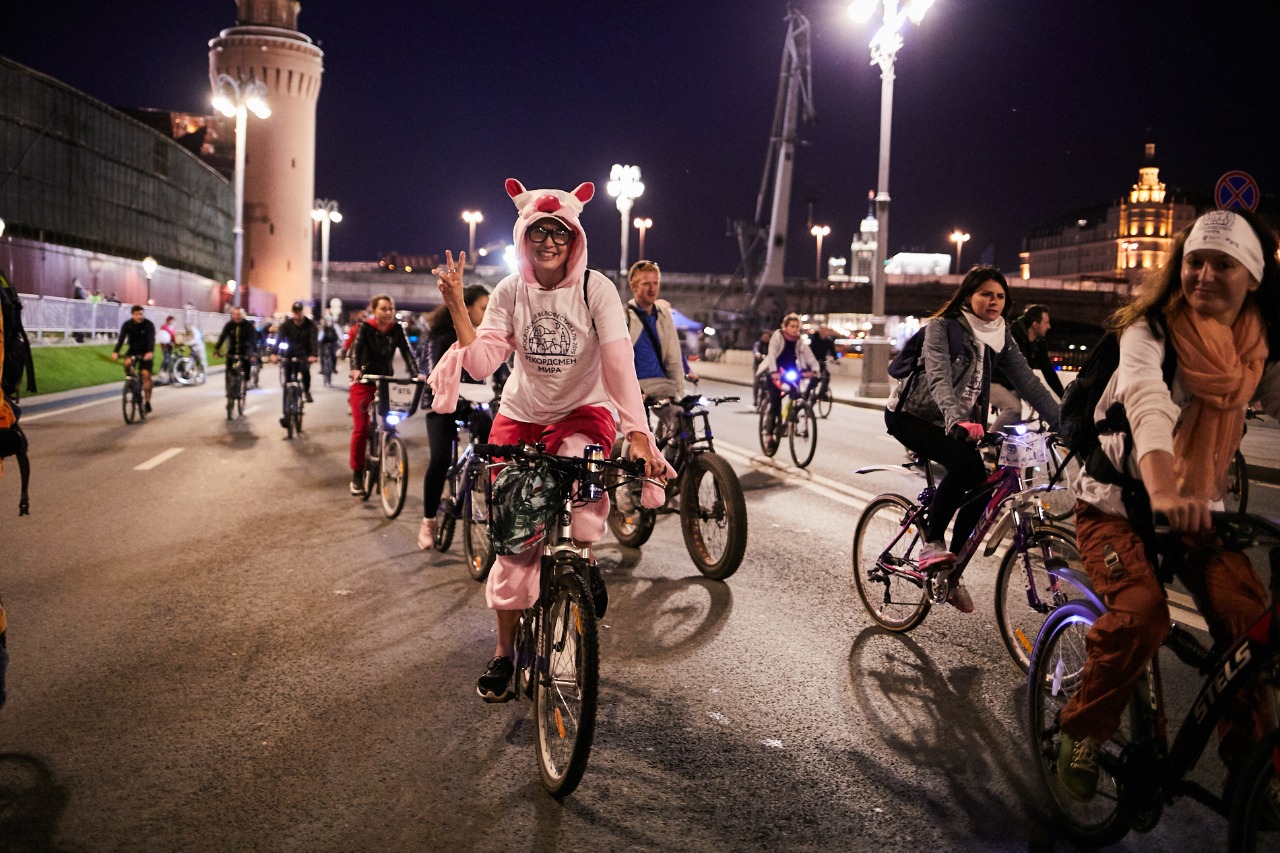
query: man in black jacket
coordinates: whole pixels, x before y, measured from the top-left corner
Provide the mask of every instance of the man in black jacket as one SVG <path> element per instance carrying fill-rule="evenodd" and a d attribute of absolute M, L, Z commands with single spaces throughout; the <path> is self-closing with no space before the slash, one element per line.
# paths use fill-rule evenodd
<path fill-rule="evenodd" d="M 1064 389 L 1058 377 L 1048 350 L 1046 337 L 1051 327 L 1049 312 L 1045 305 L 1034 304 L 1027 307 L 1017 321 L 1010 324 L 1010 329 L 1030 367 L 1041 372 L 1045 386 L 1061 399 Z M 992 430 L 1002 430 L 1022 420 L 1022 399 L 1013 389 L 1012 382 L 997 368 L 993 374 L 989 403 L 1000 412 L 992 425 Z"/>
<path fill-rule="evenodd" d="M 251 361 L 256 352 L 258 335 L 257 330 L 251 321 L 243 317 L 242 308 L 232 307 L 230 311 L 230 320 L 225 324 L 215 345 L 214 354 L 220 357 L 225 344 L 227 348 L 228 359 L 233 355 L 239 358 L 238 368 L 241 372 L 243 381 L 247 384 L 249 380 Z"/>
<path fill-rule="evenodd" d="M 156 330 L 154 324 L 144 316 L 144 308 L 140 305 L 133 305 L 131 309 L 131 319 L 124 322 L 121 327 L 118 340 L 111 354 L 112 361 L 118 360 L 120 349 L 127 344 L 125 355 L 127 368 L 135 359 L 139 359 L 139 368 L 142 373 L 146 413 L 151 413 L 152 382 L 151 377 L 156 339 Z"/>
<path fill-rule="evenodd" d="M 317 332 L 314 322 L 303 314 L 303 302 L 295 302 L 292 306 L 290 318 L 280 323 L 277 330 L 273 362 L 277 361 L 280 355 L 305 357 L 305 360 L 298 363 L 306 402 L 314 402 L 310 390 L 310 365 L 316 361 Z"/>

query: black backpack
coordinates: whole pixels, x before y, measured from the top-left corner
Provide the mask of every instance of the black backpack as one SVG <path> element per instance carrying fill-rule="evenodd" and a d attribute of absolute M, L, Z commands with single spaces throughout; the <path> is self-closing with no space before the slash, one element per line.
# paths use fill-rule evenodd
<path fill-rule="evenodd" d="M 1106 482 L 1116 482 L 1112 474 L 1114 469 L 1103 454 L 1094 452 L 1099 448 L 1099 436 L 1103 434 L 1129 433 L 1129 423 L 1123 405 L 1117 402 L 1110 407 L 1101 421 L 1094 418 L 1095 410 L 1111 377 L 1118 370 L 1120 351 L 1118 336 L 1108 331 L 1093 349 L 1075 379 L 1066 389 L 1061 402 L 1059 436 L 1060 442 L 1089 465 L 1096 467 L 1106 463 L 1096 478 Z M 1167 340 L 1167 327 L 1163 317 L 1158 315 L 1151 321 L 1156 338 L 1167 341 L 1161 367 L 1164 381 L 1171 388 L 1177 365 L 1176 350 Z"/>
<path fill-rule="evenodd" d="M 927 325 L 917 330 L 908 340 L 901 351 L 893 358 L 888 367 L 888 373 L 891 378 L 899 380 L 905 379 L 918 369 L 923 369 L 922 350 Z M 948 344 L 951 357 L 954 358 L 960 354 L 963 349 L 966 333 L 962 324 L 957 318 L 944 318 L 948 326 Z"/>
<path fill-rule="evenodd" d="M 0 373 L 0 387 L 5 397 L 16 400 L 19 395 L 18 391 L 24 371 L 27 377 L 27 393 L 37 392 L 31 347 L 21 319 L 22 304 L 16 291 L 0 272 L 0 315 L 3 321 L 3 334 L 4 356 L 3 369 Z"/>

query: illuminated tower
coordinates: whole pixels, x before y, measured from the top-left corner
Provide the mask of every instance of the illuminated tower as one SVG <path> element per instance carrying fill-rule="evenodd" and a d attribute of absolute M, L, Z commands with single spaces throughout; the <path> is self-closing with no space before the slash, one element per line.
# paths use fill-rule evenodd
<path fill-rule="evenodd" d="M 237 0 L 237 26 L 222 31 L 210 44 L 210 79 L 216 91 L 218 75 L 225 74 L 243 83 L 255 79 L 264 83 L 271 116 L 267 119 L 250 118 L 245 138 L 243 287 L 247 287 L 245 305 L 255 311 L 270 308 L 260 297 L 268 293 L 275 296 L 274 311 L 287 312 L 292 301 L 310 301 L 312 286 L 312 208 L 314 197 L 316 106 L 323 70 L 323 52 L 297 29 L 299 0 Z M 234 120 L 218 117 L 220 137 L 234 140 Z"/>

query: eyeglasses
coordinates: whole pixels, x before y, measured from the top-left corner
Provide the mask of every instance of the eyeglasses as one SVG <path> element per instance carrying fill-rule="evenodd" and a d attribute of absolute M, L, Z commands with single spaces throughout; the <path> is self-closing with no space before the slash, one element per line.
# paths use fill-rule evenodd
<path fill-rule="evenodd" d="M 563 246 L 569 243 L 573 236 L 573 232 L 563 228 L 549 229 L 542 226 L 536 226 L 526 231 L 526 236 L 529 241 L 536 244 L 542 244 L 549 236 L 555 245 Z"/>

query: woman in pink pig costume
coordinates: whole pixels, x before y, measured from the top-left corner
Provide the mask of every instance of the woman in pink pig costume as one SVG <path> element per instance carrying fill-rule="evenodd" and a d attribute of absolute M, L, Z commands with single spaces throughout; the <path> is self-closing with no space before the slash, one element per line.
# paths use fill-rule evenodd
<path fill-rule="evenodd" d="M 488 440 L 496 444 L 542 441 L 551 453 L 580 456 L 587 445 L 613 446 L 616 410 L 632 459 L 644 459 L 648 476 L 666 478 L 676 476 L 659 452 L 647 423 L 623 306 L 612 281 L 587 268 L 587 239 L 579 220 L 584 204 L 594 196 L 594 184 L 582 183 L 570 193 L 554 189 L 528 190 L 516 179 L 507 179 L 505 189 L 519 211 L 513 234 L 518 271 L 497 283 L 480 326 L 473 328 L 463 301 L 465 253 L 445 252 L 446 264 L 434 271 L 459 337 L 428 378 L 434 393 L 433 409 L 438 412 L 454 411 L 461 369 L 478 379 L 489 375 L 515 352 L 514 365 Z M 485 586 L 487 605 L 497 613 L 496 653 L 477 682 L 477 694 L 490 703 L 512 699 L 513 645 L 519 613 L 538 599 L 540 546 L 517 555 L 499 556 Z M 575 507 L 572 532 L 577 543 L 595 543 L 605 534 L 608 499 Z M 662 489 L 647 485 L 644 504 L 655 506 L 663 501 Z M 593 591 L 601 581 L 593 564 Z"/>

